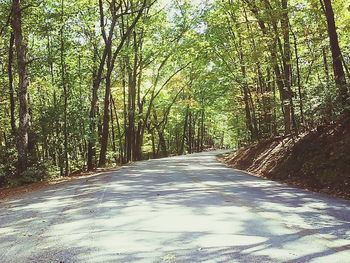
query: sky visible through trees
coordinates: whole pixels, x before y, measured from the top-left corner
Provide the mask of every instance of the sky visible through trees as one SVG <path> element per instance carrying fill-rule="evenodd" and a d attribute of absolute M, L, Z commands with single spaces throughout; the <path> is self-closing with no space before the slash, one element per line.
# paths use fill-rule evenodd
<path fill-rule="evenodd" d="M 0 2 L 0 186 L 21 184 L 57 176 L 67 176 L 71 173 L 127 163 L 131 161 L 197 152 L 212 148 L 234 148 L 275 136 L 297 136 L 349 113 L 350 49 L 350 6 L 347 0 L 211 0 L 205 1 L 173 0 L 73 0 L 7 0 Z"/>

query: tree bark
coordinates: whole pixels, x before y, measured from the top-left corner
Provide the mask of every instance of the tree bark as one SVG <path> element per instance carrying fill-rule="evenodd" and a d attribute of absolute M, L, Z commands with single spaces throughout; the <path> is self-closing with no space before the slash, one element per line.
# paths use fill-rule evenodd
<path fill-rule="evenodd" d="M 60 53 L 61 75 L 61 80 L 63 89 L 64 103 L 64 122 L 63 126 L 64 138 L 64 165 L 65 163 L 64 175 L 67 176 L 69 175 L 69 166 L 68 145 L 68 90 L 66 80 L 66 74 L 65 57 L 64 50 L 65 52 L 64 37 L 64 0 L 62 0 L 61 3 L 61 21 L 62 25 L 60 31 Z"/>
<path fill-rule="evenodd" d="M 333 67 L 335 82 L 338 89 L 339 95 L 339 100 L 342 105 L 345 106 L 348 104 L 348 100 L 349 96 L 344 69 L 343 70 L 342 58 L 336 27 L 332 5 L 331 0 L 323 0 L 324 5 L 324 9 L 327 22 L 327 27 L 330 44 L 331 54 L 332 52 Z"/>
<path fill-rule="evenodd" d="M 284 54 L 283 49 L 281 45 L 281 42 L 278 35 L 277 24 L 276 20 L 272 20 L 272 26 L 274 30 L 275 35 L 273 40 L 272 38 L 268 45 L 270 52 L 274 70 L 276 78 L 276 82 L 280 95 L 281 103 L 281 107 L 283 114 L 284 118 L 284 122 L 285 134 L 291 134 L 291 116 L 290 97 L 291 95 L 289 91 L 285 89 L 284 78 L 283 73 L 281 73 L 280 67 L 278 62 L 277 53 L 277 46 L 278 44 L 282 55 Z M 252 12 L 258 20 L 257 22 L 264 36 L 268 36 L 269 34 L 268 27 L 266 27 L 265 23 L 260 14 L 259 10 L 254 1 L 246 1 L 250 8 Z M 268 1 L 265 1 L 266 8 L 272 9 Z"/>
<path fill-rule="evenodd" d="M 98 66 L 95 66 L 93 73 L 93 77 L 92 94 L 89 117 L 90 119 L 90 137 L 88 145 L 87 162 L 87 169 L 90 170 L 94 169 L 95 165 L 96 145 L 96 138 L 95 133 L 96 127 L 96 123 L 98 96 L 98 92 L 102 79 L 103 72 L 107 57 L 111 52 L 112 39 L 114 34 L 114 30 L 116 25 L 116 19 L 112 19 L 108 36 L 106 34 L 106 27 L 104 19 L 103 1 L 99 0 L 99 12 L 100 18 L 101 34 L 103 38 L 105 45 L 103 49 L 102 56 Z M 95 46 L 94 55 L 94 61 L 96 61 L 98 54 L 97 46 Z"/>
<path fill-rule="evenodd" d="M 111 94 L 110 101 L 110 116 L 111 134 L 111 138 L 113 153 L 116 166 L 118 164 L 117 153 L 116 142 L 115 133 L 114 118 L 112 105 L 113 103 L 114 105 L 112 96 Z M 117 116 L 116 117 L 117 119 Z"/>
<path fill-rule="evenodd" d="M 295 125 L 295 121 L 293 103 L 291 85 L 291 57 L 290 36 L 289 19 L 288 4 L 288 0 L 281 0 L 282 11 L 283 11 L 282 15 L 281 24 L 283 32 L 283 51 L 282 56 L 283 60 L 284 78 L 284 83 L 285 97 L 283 101 L 284 106 L 285 120 L 286 134 L 289 134 L 292 130 L 296 128 Z M 276 35 L 277 38 L 277 32 Z"/>
<path fill-rule="evenodd" d="M 183 128 L 183 132 L 181 140 L 181 144 L 179 150 L 178 155 L 180 155 L 184 154 L 185 142 L 187 130 L 188 125 L 189 111 L 189 106 L 187 106 L 185 115 Z"/>
<path fill-rule="evenodd" d="M 29 83 L 26 60 L 26 56 L 27 48 L 26 44 L 24 40 L 22 29 L 22 19 L 21 4 L 20 0 L 12 0 L 12 19 L 11 23 L 14 35 L 15 40 L 15 44 L 17 56 L 17 63 L 19 79 L 18 97 L 19 103 L 19 124 L 17 136 L 18 167 L 18 173 L 20 174 L 28 169 L 28 135 L 29 125 L 28 94 L 28 89 Z"/>
<path fill-rule="evenodd" d="M 15 102 L 14 95 L 13 76 L 13 71 L 12 69 L 13 65 L 14 45 L 14 41 L 15 41 L 13 32 L 11 32 L 10 39 L 9 49 L 8 58 L 8 77 L 9 85 L 10 105 L 10 116 L 11 130 L 13 135 L 17 134 L 16 133 L 15 113 Z"/>
<path fill-rule="evenodd" d="M 121 131 L 121 126 L 119 120 L 118 114 L 115 102 L 113 98 L 113 96 L 111 96 L 111 100 L 113 107 L 115 118 L 117 126 L 118 139 L 119 145 L 119 160 L 120 164 L 122 164 L 124 159 L 123 142 L 123 138 Z M 112 113 L 111 116 L 112 118 Z"/>
<path fill-rule="evenodd" d="M 104 107 L 103 124 L 101 140 L 101 147 L 98 166 L 100 167 L 104 167 L 106 163 L 106 156 L 108 144 L 109 127 L 109 123 L 110 117 L 109 119 L 110 108 L 111 86 L 111 78 L 112 72 L 111 59 L 111 55 L 110 52 L 107 56 L 107 72 L 105 82 L 105 90 Z"/>
<path fill-rule="evenodd" d="M 142 1 L 142 6 L 138 9 L 137 14 L 133 19 L 130 25 L 126 24 L 124 29 L 122 25 L 119 44 L 116 49 L 112 53 L 112 37 L 107 40 L 105 29 L 105 25 L 103 24 L 104 18 L 102 3 L 102 0 L 100 0 L 100 15 L 102 27 L 102 33 L 107 49 L 107 56 L 108 58 L 107 65 L 106 86 L 106 91 L 104 105 L 104 116 L 102 130 L 101 144 L 101 148 L 99 162 L 99 166 L 104 166 L 106 162 L 106 155 L 108 143 L 109 121 L 110 94 L 111 84 L 111 77 L 115 64 L 117 58 L 124 44 L 132 33 L 137 23 L 140 19 L 146 6 L 146 0 Z M 133 5 L 127 6 L 125 11 L 120 4 L 120 12 L 118 15 L 113 8 L 112 23 L 113 27 L 111 27 L 109 36 L 113 36 L 113 29 L 115 26 L 119 17 L 123 20 L 123 16 L 128 14 L 129 11 L 133 12 Z M 130 144 L 130 149 L 134 149 L 135 140 L 134 139 L 134 132 L 135 128 L 133 126 L 131 131 L 133 135 L 132 139 L 128 145 Z M 134 110 L 130 112 L 134 115 Z M 134 103 L 132 108 L 135 109 Z M 134 74 L 134 78 L 136 78 L 136 74 Z M 133 81 L 133 85 L 135 85 L 135 81 Z M 135 96 L 135 93 L 132 95 Z M 133 158 L 133 155 L 130 157 Z M 133 101 L 135 103 L 134 98 Z"/>
<path fill-rule="evenodd" d="M 294 46 L 294 50 L 296 63 L 297 77 L 297 81 L 299 100 L 299 104 L 301 121 L 301 125 L 304 126 L 305 121 L 304 112 L 304 107 L 303 94 L 301 84 L 300 64 L 300 59 L 299 55 L 298 48 L 297 38 L 291 27 L 291 32 L 293 36 Z"/>

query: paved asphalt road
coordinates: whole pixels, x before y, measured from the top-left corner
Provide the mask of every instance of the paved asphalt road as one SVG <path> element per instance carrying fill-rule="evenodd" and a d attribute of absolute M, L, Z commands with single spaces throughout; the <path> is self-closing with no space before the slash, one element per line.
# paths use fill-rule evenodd
<path fill-rule="evenodd" d="M 31 193 L 0 204 L 0 262 L 66 262 L 196 262 L 322 262 L 333 263 L 350 262 L 350 202 L 321 195 L 290 187 L 274 182 L 260 179 L 226 167 L 216 161 L 214 152 L 142 162 L 116 171 L 55 186 Z"/>

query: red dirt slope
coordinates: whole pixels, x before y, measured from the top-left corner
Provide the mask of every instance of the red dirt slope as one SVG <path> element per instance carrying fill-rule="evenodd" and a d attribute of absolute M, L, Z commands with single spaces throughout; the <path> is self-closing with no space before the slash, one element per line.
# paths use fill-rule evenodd
<path fill-rule="evenodd" d="M 298 138 L 276 138 L 263 141 L 237 151 L 231 154 L 225 158 L 225 162 L 229 165 L 235 168 L 245 170 L 264 177 L 285 182 L 315 191 L 326 193 L 346 198 L 350 198 L 350 116 L 343 116 L 340 120 L 333 124 L 320 127 L 316 130 L 303 135 Z"/>

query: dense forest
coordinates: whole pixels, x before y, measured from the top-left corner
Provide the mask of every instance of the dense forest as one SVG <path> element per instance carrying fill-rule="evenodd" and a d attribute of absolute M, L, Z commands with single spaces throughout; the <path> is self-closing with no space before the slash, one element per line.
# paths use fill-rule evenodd
<path fill-rule="evenodd" d="M 3 0 L 0 6 L 0 186 L 22 184 L 56 176 L 66 176 L 73 173 L 145 159 L 198 152 L 211 148 L 234 148 L 267 138 L 278 136 L 297 136 L 324 124 L 330 123 L 349 111 L 350 53 L 350 7 L 348 0 L 214 0 L 208 1 L 170 0 Z"/>

